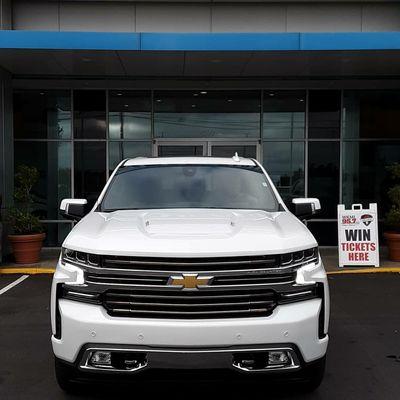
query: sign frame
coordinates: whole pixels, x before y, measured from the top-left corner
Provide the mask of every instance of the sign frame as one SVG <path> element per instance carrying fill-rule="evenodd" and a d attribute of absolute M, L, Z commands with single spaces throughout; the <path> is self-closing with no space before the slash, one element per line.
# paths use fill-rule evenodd
<path fill-rule="evenodd" d="M 370 203 L 368 208 L 363 209 L 362 204 L 354 204 L 347 210 L 343 204 L 337 205 L 338 229 L 338 243 L 339 265 L 340 269 L 346 266 L 369 266 L 380 267 L 379 249 L 378 216 L 377 203 Z"/>

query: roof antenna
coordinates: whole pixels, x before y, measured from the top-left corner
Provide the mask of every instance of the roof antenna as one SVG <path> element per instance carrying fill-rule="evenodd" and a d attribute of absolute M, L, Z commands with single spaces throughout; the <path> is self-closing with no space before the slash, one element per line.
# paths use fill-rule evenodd
<path fill-rule="evenodd" d="M 240 159 L 237 152 L 235 152 L 234 156 L 232 158 L 235 162 L 239 162 L 240 160 Z"/>

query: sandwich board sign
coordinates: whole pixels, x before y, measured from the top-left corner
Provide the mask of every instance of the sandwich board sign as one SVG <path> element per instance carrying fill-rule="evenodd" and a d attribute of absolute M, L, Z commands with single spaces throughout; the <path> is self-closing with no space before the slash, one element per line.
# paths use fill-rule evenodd
<path fill-rule="evenodd" d="M 377 203 L 371 203 L 367 209 L 363 209 L 361 204 L 353 204 L 350 209 L 345 209 L 344 205 L 338 205 L 338 240 L 339 262 L 339 267 L 348 266 L 379 266 L 378 220 L 377 207 Z"/>

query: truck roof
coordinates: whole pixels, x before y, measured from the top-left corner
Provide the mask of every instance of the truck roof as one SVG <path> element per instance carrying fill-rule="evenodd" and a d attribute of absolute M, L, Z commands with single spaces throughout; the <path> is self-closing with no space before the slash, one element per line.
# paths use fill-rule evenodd
<path fill-rule="evenodd" d="M 230 165 L 251 166 L 255 166 L 256 164 L 253 159 L 247 158 L 243 158 L 234 156 L 230 158 L 214 157 L 139 157 L 126 160 L 123 164 L 125 166 L 148 165 L 188 164 L 209 165 Z"/>

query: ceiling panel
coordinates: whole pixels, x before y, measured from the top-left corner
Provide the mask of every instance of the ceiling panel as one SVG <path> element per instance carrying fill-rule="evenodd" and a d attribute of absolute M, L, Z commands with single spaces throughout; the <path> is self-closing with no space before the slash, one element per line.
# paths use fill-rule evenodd
<path fill-rule="evenodd" d="M 29 50 L 2 49 L 0 52 L 0 66 L 14 74 L 25 75 L 62 75 L 66 72 L 60 64 L 55 60 L 50 51 Z"/>
<path fill-rule="evenodd" d="M 127 76 L 182 76 L 184 63 L 184 52 L 156 52 L 148 51 L 144 52 L 122 51 L 117 51 L 123 65 Z"/>
<path fill-rule="evenodd" d="M 184 75 L 187 76 L 240 76 L 251 55 L 251 52 L 226 52 L 215 51 L 211 52 L 186 52 Z"/>
<path fill-rule="evenodd" d="M 115 51 L 77 51 L 71 50 L 61 51 L 54 51 L 54 56 L 57 61 L 70 75 L 95 76 L 105 76 L 109 75 L 114 76 L 124 76 L 124 69 Z"/>

